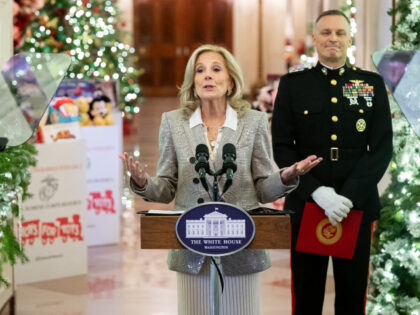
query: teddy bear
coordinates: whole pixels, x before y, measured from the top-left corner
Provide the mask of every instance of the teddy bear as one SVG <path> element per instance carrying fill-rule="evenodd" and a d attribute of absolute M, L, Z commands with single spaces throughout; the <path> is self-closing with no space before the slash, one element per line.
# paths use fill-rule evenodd
<path fill-rule="evenodd" d="M 79 121 L 81 126 L 88 126 L 92 125 L 92 123 L 89 114 L 88 115 L 89 109 L 89 99 L 85 97 L 79 97 L 75 99 L 74 102 L 77 106 L 79 110 Z"/>

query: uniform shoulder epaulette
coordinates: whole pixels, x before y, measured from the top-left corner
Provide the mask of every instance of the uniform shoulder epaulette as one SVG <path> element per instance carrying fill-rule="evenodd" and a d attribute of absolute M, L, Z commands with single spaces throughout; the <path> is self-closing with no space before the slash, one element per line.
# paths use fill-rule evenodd
<path fill-rule="evenodd" d="M 381 75 L 376 72 L 371 71 L 363 69 L 360 68 L 355 66 L 351 66 L 350 68 L 354 71 L 365 75 L 369 75 L 377 77 Z"/>
<path fill-rule="evenodd" d="M 291 68 L 287 74 L 284 75 L 292 75 L 305 73 L 313 68 L 312 66 L 308 66 L 310 67 L 300 68 Z"/>

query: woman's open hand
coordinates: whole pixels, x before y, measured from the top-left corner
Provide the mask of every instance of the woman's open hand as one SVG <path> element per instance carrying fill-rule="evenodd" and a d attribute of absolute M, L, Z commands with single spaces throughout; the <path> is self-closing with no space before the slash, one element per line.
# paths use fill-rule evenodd
<path fill-rule="evenodd" d="M 130 173 L 131 177 L 139 187 L 140 188 L 144 188 L 147 182 L 147 173 L 146 171 L 147 165 L 144 165 L 144 167 L 140 167 L 140 165 L 139 161 L 134 161 L 134 160 L 133 156 L 129 156 L 127 152 L 124 152 L 124 154 L 120 154 L 119 156 L 121 160 L 123 160 L 126 168 Z"/>
<path fill-rule="evenodd" d="M 282 181 L 285 185 L 293 184 L 296 180 L 297 176 L 303 175 L 307 173 L 314 167 L 319 164 L 322 160 L 322 156 L 318 158 L 316 155 L 312 155 L 310 156 L 309 156 L 305 159 L 295 163 L 292 165 L 283 170 L 280 174 Z"/>

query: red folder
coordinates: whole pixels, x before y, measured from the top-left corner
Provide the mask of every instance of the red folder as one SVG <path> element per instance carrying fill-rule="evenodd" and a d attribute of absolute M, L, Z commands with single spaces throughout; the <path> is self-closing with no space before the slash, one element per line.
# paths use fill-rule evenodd
<path fill-rule="evenodd" d="M 343 219 L 341 223 L 339 221 L 336 226 L 331 225 L 325 214 L 325 211 L 315 203 L 308 201 L 305 205 L 296 247 L 296 251 L 304 252 L 323 255 L 352 259 L 357 239 L 358 234 L 363 212 L 359 210 L 351 210 L 347 217 Z"/>

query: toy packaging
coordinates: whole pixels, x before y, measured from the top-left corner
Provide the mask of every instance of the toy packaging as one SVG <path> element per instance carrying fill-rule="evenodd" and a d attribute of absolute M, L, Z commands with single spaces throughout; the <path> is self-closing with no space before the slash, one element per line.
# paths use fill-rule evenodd
<path fill-rule="evenodd" d="M 73 99 L 66 97 L 55 97 L 50 104 L 49 111 L 49 121 L 51 124 L 62 123 L 75 122 L 79 121 L 79 112 L 78 108 L 75 104 Z"/>
<path fill-rule="evenodd" d="M 117 81 L 76 80 L 70 79 L 64 79 L 57 91 L 49 110 L 48 123 L 53 124 L 58 123 L 79 121 L 80 126 L 99 126 L 114 125 L 114 120 L 112 114 L 112 109 L 117 107 L 118 101 L 118 88 Z"/>
<path fill-rule="evenodd" d="M 64 79 L 57 90 L 44 117 L 40 121 L 38 133 L 38 142 L 51 143 L 59 141 L 69 141 L 81 138 L 80 127 L 89 126 L 107 126 L 114 125 L 114 121 L 112 113 L 113 109 L 117 108 L 118 100 L 118 81 L 77 80 L 73 79 Z"/>

